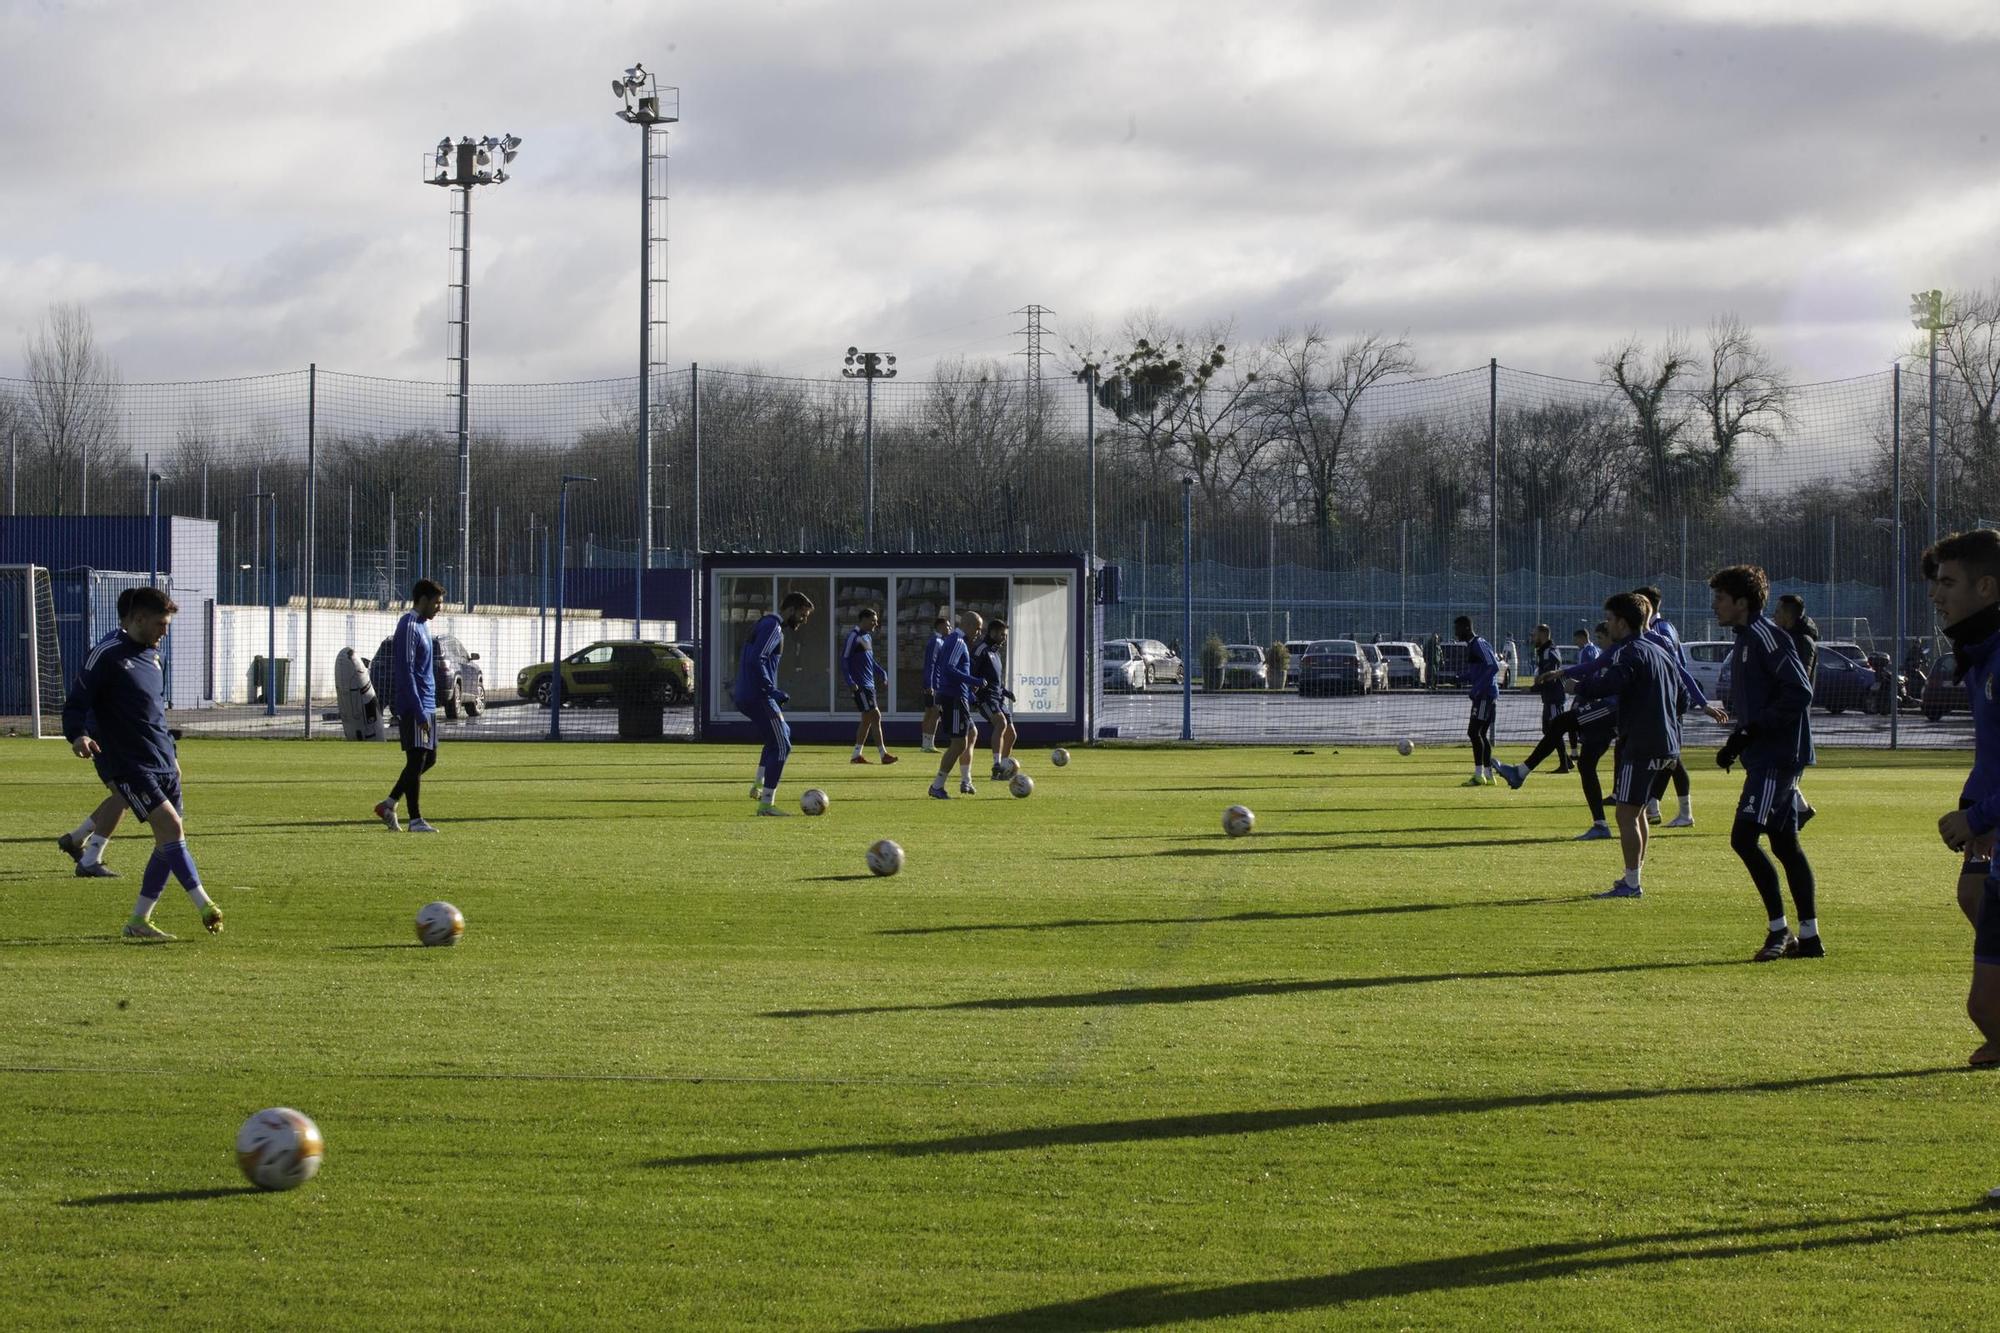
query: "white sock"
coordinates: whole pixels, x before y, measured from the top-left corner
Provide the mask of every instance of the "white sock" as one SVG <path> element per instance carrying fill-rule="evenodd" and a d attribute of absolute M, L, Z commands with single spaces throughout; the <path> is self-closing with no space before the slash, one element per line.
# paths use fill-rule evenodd
<path fill-rule="evenodd" d="M 190 900 L 196 908 L 198 912 L 207 910 L 212 904 L 202 885 L 196 885 L 186 890 Z"/>
<path fill-rule="evenodd" d="M 92 833 L 86 838 L 80 864 L 87 866 L 94 866 L 100 863 L 103 852 L 109 841 L 108 837 Z"/>
<path fill-rule="evenodd" d="M 856 744 L 853 748 L 853 757 L 859 757 L 862 755 L 863 746 L 860 744 Z"/>
<path fill-rule="evenodd" d="M 1593 821 L 1593 827 L 1600 828 L 1608 828 L 1608 822 L 1604 819 L 1598 819 Z"/>
<path fill-rule="evenodd" d="M 95 833 L 94 817 L 87 817 L 84 821 L 75 829 L 69 835 L 72 841 L 82 841 Z"/>
<path fill-rule="evenodd" d="M 886 756 L 890 753 L 887 748 L 885 739 L 878 739 L 877 744 L 878 755 L 882 756 Z"/>
<path fill-rule="evenodd" d="M 1772 932 L 1780 932 L 1788 930 L 1788 919 L 1783 913 L 1769 921 L 1768 929 Z"/>
<path fill-rule="evenodd" d="M 960 770 L 961 782 L 970 783 L 971 759 L 968 757 L 960 760 Z"/>
<path fill-rule="evenodd" d="M 1816 917 L 1801 920 L 1798 933 L 1801 939 L 1817 937 L 1818 933 Z"/>
<path fill-rule="evenodd" d="M 767 805 L 775 805 L 776 788 L 772 787 L 763 790 L 760 800 L 760 804 Z"/>
<path fill-rule="evenodd" d="M 1678 806 L 1678 815 L 1691 817 L 1692 809 L 1691 796 L 1680 798 Z"/>
<path fill-rule="evenodd" d="M 1649 801 L 1646 806 L 1646 813 L 1648 818 L 1657 818 L 1660 812 L 1660 808 L 1657 801 Z"/>
<path fill-rule="evenodd" d="M 753 781 L 753 785 L 761 791 L 764 786 L 764 770 L 761 766 L 756 769 Z"/>
<path fill-rule="evenodd" d="M 1626 869 L 1624 878 L 1627 885 L 1636 888 L 1641 887 L 1641 869 L 1635 867 Z"/>

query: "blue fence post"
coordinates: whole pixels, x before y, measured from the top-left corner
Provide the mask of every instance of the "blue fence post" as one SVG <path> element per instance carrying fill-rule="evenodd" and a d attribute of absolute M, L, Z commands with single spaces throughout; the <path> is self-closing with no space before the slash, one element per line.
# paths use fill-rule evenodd
<path fill-rule="evenodd" d="M 1194 654 L 1192 604 L 1192 477 L 1182 477 L 1184 491 L 1183 614 L 1182 657 L 1183 711 L 1181 737 L 1183 741 L 1192 741 L 1192 674 L 1189 661 Z"/>

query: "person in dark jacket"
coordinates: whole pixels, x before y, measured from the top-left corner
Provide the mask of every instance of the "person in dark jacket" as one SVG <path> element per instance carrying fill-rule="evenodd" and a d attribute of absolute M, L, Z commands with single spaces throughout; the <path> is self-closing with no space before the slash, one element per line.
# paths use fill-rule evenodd
<path fill-rule="evenodd" d="M 1647 804 L 1664 791 L 1680 761 L 1680 718 L 1688 703 L 1680 669 L 1667 650 L 1644 634 L 1651 608 L 1645 599 L 1630 592 L 1611 596 L 1604 605 L 1613 648 L 1597 671 L 1580 679 L 1577 691 L 1580 700 L 1617 695 L 1617 746 L 1613 789 L 1614 811 L 1625 861 L 1625 874 L 1599 898 L 1642 898 L 1642 869 L 1648 838 Z"/>
<path fill-rule="evenodd" d="M 1947 536 L 1924 553 L 1922 565 L 1933 604 L 1955 649 L 1950 671 L 1966 687 L 1974 724 L 1974 760 L 1955 809 L 1939 817 L 1937 827 L 1945 846 L 1964 855 L 1957 889 L 1960 907 L 1974 928 L 1973 975 L 1966 1011 L 1985 1039 L 1968 1061 L 1977 1066 L 2000 1064 L 2000 876 L 1994 873 L 1995 843 L 2000 831 L 2000 682 L 2000 530 L 1979 529 Z M 1933 669 L 1947 669 L 1941 660 Z"/>
<path fill-rule="evenodd" d="M 1825 952 L 1818 930 L 1815 874 L 1799 842 L 1799 812 L 1792 797 L 1803 769 L 1814 762 L 1809 716 L 1812 690 L 1791 636 L 1763 613 L 1770 585 L 1764 570 L 1754 565 L 1735 565 L 1719 571 L 1711 578 L 1713 618 L 1736 635 L 1731 655 L 1731 699 L 1728 710 L 1734 729 L 1715 760 L 1726 771 L 1740 759 L 1745 766 L 1745 781 L 1732 830 L 1731 845 L 1746 866 L 1768 914 L 1767 935 L 1752 961 L 1769 962 L 1787 957 L 1822 958 Z M 1784 871 L 1800 919 L 1796 938 L 1789 931 L 1777 869 L 1759 844 L 1766 838 Z"/>
<path fill-rule="evenodd" d="M 1533 630 L 1532 641 L 1536 659 L 1534 688 L 1542 703 L 1541 720 L 1545 736 L 1568 709 L 1569 697 L 1560 675 L 1562 664 L 1548 624 L 1539 624 Z M 1573 767 L 1571 745 L 1575 742 L 1572 731 L 1569 744 L 1559 745 L 1556 751 L 1559 762 L 1558 773 L 1568 773 Z"/>
<path fill-rule="evenodd" d="M 1465 664 L 1458 674 L 1458 684 L 1466 689 L 1469 701 L 1468 737 L 1473 751 L 1474 773 L 1463 786 L 1489 786 L 1494 784 L 1492 741 L 1497 705 L 1497 695 L 1501 668 L 1490 644 L 1476 633 L 1469 616 L 1458 616 L 1454 623 L 1455 637 L 1466 646 Z"/>
<path fill-rule="evenodd" d="M 1797 594 L 1785 594 L 1778 598 L 1774 618 L 1779 627 L 1790 635 L 1803 667 L 1809 686 L 1816 680 L 1817 642 L 1821 636 L 1816 624 L 1807 613 L 1805 600 Z M 1795 788 L 1794 800 L 1799 812 L 1801 827 L 1817 813 L 1801 790 Z"/>

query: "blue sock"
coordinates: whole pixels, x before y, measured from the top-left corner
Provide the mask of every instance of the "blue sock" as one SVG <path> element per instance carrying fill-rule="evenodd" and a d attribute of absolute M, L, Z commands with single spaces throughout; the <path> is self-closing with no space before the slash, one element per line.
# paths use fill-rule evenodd
<path fill-rule="evenodd" d="M 134 916 L 149 917 L 170 876 L 170 865 L 164 849 L 156 847 L 144 869 L 139 897 L 135 905 Z"/>
<path fill-rule="evenodd" d="M 185 840 L 180 840 L 159 849 L 157 854 L 164 857 L 171 871 L 198 910 L 204 910 L 210 905 L 210 901 L 202 886 L 199 874 Z"/>

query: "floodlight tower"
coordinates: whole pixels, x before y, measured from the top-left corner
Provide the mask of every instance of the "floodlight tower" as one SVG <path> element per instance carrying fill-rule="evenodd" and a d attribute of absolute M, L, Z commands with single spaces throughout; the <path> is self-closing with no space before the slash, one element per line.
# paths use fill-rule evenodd
<path fill-rule="evenodd" d="M 851 345 L 847 350 L 841 375 L 845 378 L 862 378 L 865 382 L 866 403 L 864 421 L 864 551 L 874 551 L 875 474 L 872 427 L 874 384 L 877 379 L 893 378 L 897 375 L 895 355 L 861 350 Z"/>
<path fill-rule="evenodd" d="M 456 261 L 447 292 L 456 296 L 454 316 L 448 318 L 447 372 L 455 368 L 456 426 L 458 453 L 458 562 L 454 575 L 470 605 L 470 553 L 469 346 L 470 226 L 472 190 L 477 186 L 502 184 L 510 177 L 505 168 L 516 158 L 522 139 L 510 134 L 475 141 L 467 135 L 454 144 L 449 137 L 442 138 L 423 166 L 424 183 L 453 190 L 451 252 Z"/>
<path fill-rule="evenodd" d="M 1929 544 L 1934 546 L 1939 537 L 1937 443 L 1936 439 L 1937 399 L 1936 388 L 1938 333 L 1953 323 L 1949 303 L 1940 289 L 1912 294 L 1910 311 L 1913 325 L 1928 334 L 1928 399 L 1927 428 L 1929 452 Z"/>
<path fill-rule="evenodd" d="M 667 319 L 667 126 L 678 122 L 678 87 L 659 88 L 653 75 L 637 62 L 612 81 L 612 91 L 623 103 L 617 117 L 641 129 L 641 248 L 639 332 L 640 364 L 636 456 L 639 497 L 638 575 L 635 581 L 634 634 L 642 637 L 644 575 L 651 562 L 654 536 L 653 473 L 650 412 L 650 374 L 653 366 L 664 360 Z"/>

